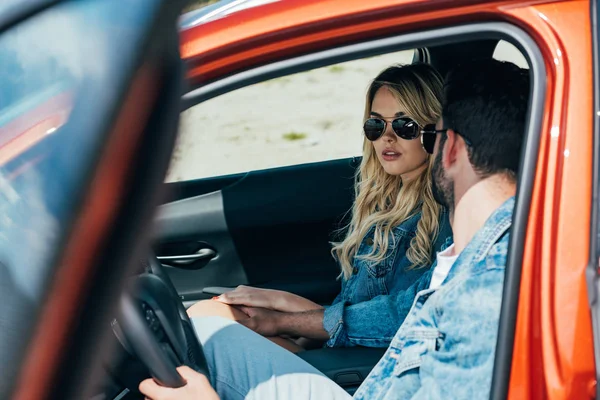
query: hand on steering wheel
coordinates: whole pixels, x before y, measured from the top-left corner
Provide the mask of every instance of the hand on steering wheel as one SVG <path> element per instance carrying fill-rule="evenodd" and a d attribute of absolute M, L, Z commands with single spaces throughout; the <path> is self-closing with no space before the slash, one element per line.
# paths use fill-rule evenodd
<path fill-rule="evenodd" d="M 139 386 L 140 392 L 148 398 L 152 400 L 217 400 L 219 397 L 210 384 L 208 378 L 186 366 L 176 368 L 182 378 L 188 381 L 186 385 L 177 389 L 163 387 L 159 385 L 152 379 L 144 380 Z"/>

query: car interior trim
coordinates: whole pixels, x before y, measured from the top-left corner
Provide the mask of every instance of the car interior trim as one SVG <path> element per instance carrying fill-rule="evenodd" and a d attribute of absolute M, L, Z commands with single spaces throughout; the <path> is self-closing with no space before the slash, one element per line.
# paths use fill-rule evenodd
<path fill-rule="evenodd" d="M 227 283 L 242 284 L 249 282 L 232 238 L 230 232 L 225 215 L 222 191 L 211 193 L 173 202 L 160 206 L 156 220 L 158 237 L 154 238 L 163 242 L 173 242 L 191 240 L 194 236 L 198 226 L 203 226 L 212 232 L 216 233 L 211 243 L 218 252 L 203 269 L 202 278 L 208 286 L 217 286 L 219 282 L 223 283 L 223 277 L 227 277 Z M 197 275 L 194 271 L 183 268 L 174 268 L 165 264 L 165 269 L 167 270 L 185 305 L 189 306 L 199 299 L 195 290 L 197 286 Z M 198 214 L 197 209 L 203 209 L 202 213 Z M 207 248 L 203 251 L 213 250 Z"/>

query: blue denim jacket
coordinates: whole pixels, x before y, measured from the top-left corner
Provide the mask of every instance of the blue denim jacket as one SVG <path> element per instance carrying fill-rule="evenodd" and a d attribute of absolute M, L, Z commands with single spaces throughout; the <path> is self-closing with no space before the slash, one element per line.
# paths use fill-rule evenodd
<path fill-rule="evenodd" d="M 372 252 L 374 227 L 364 238 L 353 261 L 353 275 L 342 281 L 342 290 L 331 305 L 325 309 L 323 327 L 331 336 L 325 346 L 334 347 L 347 347 L 359 345 L 369 347 L 387 347 L 409 311 L 417 292 L 409 289 L 413 288 L 416 281 L 427 287 L 431 278 L 430 267 L 410 269 L 411 263 L 405 255 L 416 232 L 421 213 L 419 212 L 393 229 L 394 240 L 389 242 L 396 245 L 388 250 L 387 257 L 381 263 L 359 257 Z M 438 235 L 433 245 L 434 255 L 452 244 L 452 233 L 447 212 L 443 212 L 440 218 Z M 383 325 L 380 321 L 387 321 Z"/>
<path fill-rule="evenodd" d="M 436 289 L 427 289 L 419 292 L 409 313 L 383 357 L 355 394 L 356 399 L 480 399 L 488 397 L 490 391 L 507 253 L 514 201 L 512 197 L 494 212 L 458 257 L 442 286 Z"/>

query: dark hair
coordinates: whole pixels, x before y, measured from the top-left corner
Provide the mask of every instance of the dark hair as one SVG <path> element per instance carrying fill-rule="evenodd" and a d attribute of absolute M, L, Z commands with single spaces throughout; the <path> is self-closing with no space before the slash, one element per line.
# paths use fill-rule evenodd
<path fill-rule="evenodd" d="M 464 138 L 470 145 L 468 149 L 470 162 L 477 173 L 482 177 L 503 173 L 515 180 L 519 167 L 519 163 L 525 128 L 527 110 L 530 87 L 528 70 L 522 69 L 511 63 L 488 59 L 471 61 L 467 64 L 461 65 L 449 72 L 445 83 L 442 115 L 444 128 L 452 129 Z"/>

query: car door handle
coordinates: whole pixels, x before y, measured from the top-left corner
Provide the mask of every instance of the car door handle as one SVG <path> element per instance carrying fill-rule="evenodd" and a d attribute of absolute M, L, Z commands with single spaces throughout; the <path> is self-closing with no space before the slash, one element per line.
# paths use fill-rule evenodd
<path fill-rule="evenodd" d="M 207 248 L 203 248 L 196 253 L 187 255 L 165 256 L 157 256 L 157 259 L 162 262 L 169 264 L 180 265 L 187 265 L 200 260 L 207 260 L 216 257 L 216 253 L 214 250 Z"/>

